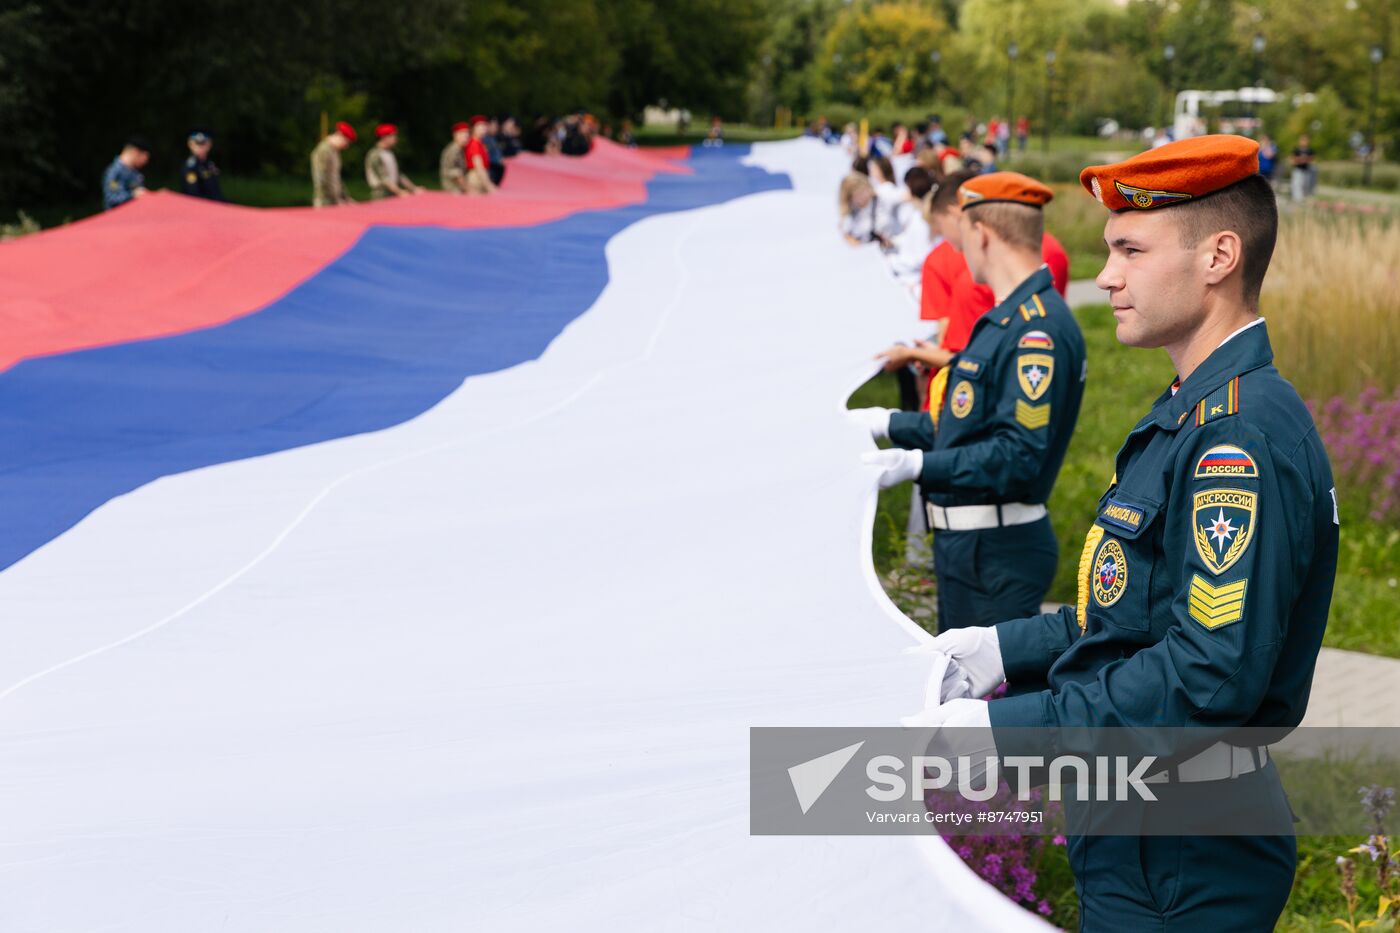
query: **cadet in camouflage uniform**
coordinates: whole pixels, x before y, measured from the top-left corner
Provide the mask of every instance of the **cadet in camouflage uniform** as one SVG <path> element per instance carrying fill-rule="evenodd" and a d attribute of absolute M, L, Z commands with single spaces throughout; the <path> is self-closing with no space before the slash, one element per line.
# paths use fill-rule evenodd
<path fill-rule="evenodd" d="M 466 122 L 458 122 L 452 128 L 452 139 L 443 149 L 440 158 L 440 182 L 442 190 L 455 194 L 467 194 L 467 168 L 465 156 L 465 148 L 470 138 L 471 132 L 470 124 Z"/>
<path fill-rule="evenodd" d="M 104 172 L 102 183 L 104 209 L 111 209 L 148 193 L 141 170 L 149 160 L 150 146 L 142 137 L 132 137 L 125 144 L 119 154 Z"/>
<path fill-rule="evenodd" d="M 1081 930 L 1273 930 L 1295 879 L 1296 843 L 1277 770 L 1261 740 L 1222 741 L 1243 726 L 1283 735 L 1302 721 L 1330 604 L 1338 550 L 1338 514 L 1330 464 L 1308 409 L 1276 368 L 1258 300 L 1278 230 L 1274 192 L 1258 171 L 1258 144 L 1239 136 L 1205 136 L 1171 143 L 1118 164 L 1085 168 L 1080 180 L 1112 213 L 1105 229 L 1110 257 L 1097 282 L 1111 297 L 1119 340 L 1129 346 L 1166 348 L 1180 374 L 1126 437 L 1083 547 L 1077 605 L 996 625 L 941 634 L 931 644 L 951 657 L 975 697 L 1006 680 L 1015 696 L 988 701 L 952 697 L 925 715 L 922 725 L 979 727 L 944 734 L 991 732 L 998 755 L 1093 755 L 1097 739 L 1080 727 L 1111 727 L 1167 766 L 1157 793 L 1276 814 L 1273 831 L 1253 835 L 1171 835 L 1182 814 L 1155 828 L 1145 810 L 1138 835 L 1071 836 L 1069 854 L 1080 898 Z"/>
<path fill-rule="evenodd" d="M 386 123 L 376 126 L 376 144 L 366 153 L 365 164 L 366 180 L 370 187 L 372 200 L 417 194 L 422 190 L 400 171 L 393 149 L 397 141 L 397 127 Z"/>
<path fill-rule="evenodd" d="M 311 155 L 311 170 L 313 182 L 313 206 L 319 207 L 352 203 L 345 190 L 341 170 L 340 153 L 357 139 L 354 127 L 343 121 L 337 123 L 335 129 L 316 146 Z"/>
<path fill-rule="evenodd" d="M 964 253 L 975 280 L 991 285 L 1000 302 L 976 321 L 967 346 L 942 369 L 931 387 L 929 412 L 889 412 L 877 408 L 854 413 L 878 435 L 885 434 L 899 449 L 867 454 L 867 459 L 882 466 L 881 486 L 917 479 L 926 498 L 934 542 L 939 629 L 978 626 L 1037 612 L 1055 574 L 1059 548 L 1045 508 L 1077 419 L 1084 388 L 1086 361 L 1083 334 L 1042 261 L 1043 205 L 1054 197 L 1049 187 L 1016 172 L 998 172 L 966 179 L 958 189 Z"/>

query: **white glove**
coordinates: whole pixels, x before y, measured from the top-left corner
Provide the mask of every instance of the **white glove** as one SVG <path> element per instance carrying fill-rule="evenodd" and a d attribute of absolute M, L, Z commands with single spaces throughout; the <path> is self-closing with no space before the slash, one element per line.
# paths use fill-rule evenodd
<path fill-rule="evenodd" d="M 914 728 L 932 728 L 936 730 L 927 748 L 927 753 L 947 760 L 955 770 L 961 765 L 960 758 L 968 758 L 968 775 L 973 782 L 981 781 L 986 772 L 989 760 L 997 757 L 994 733 L 990 723 L 989 704 L 984 700 L 963 698 L 950 701 L 901 720 L 903 725 Z M 959 775 L 955 772 L 952 786 L 956 786 Z"/>
<path fill-rule="evenodd" d="M 951 658 L 967 681 L 970 697 L 983 697 L 1004 682 L 1006 677 L 996 629 L 992 626 L 949 629 L 936 636 L 930 643 L 913 650 L 917 653 L 941 652 Z M 944 701 L 956 698 L 957 693 L 945 693 L 939 698 Z"/>
<path fill-rule="evenodd" d="M 922 470 L 924 453 L 919 450 L 885 449 L 862 454 L 862 462 L 879 468 L 879 486 L 883 489 L 917 479 Z"/>
<path fill-rule="evenodd" d="M 927 644 L 907 652 L 930 658 L 931 665 L 926 683 L 926 690 L 924 703 L 925 707 L 934 707 L 950 699 L 971 696 L 968 676 L 959 664 L 943 652 L 932 648 Z"/>
<path fill-rule="evenodd" d="M 848 410 L 847 414 L 850 419 L 869 431 L 874 440 L 886 439 L 889 435 L 889 426 L 891 418 L 892 409 L 874 407 L 873 408 L 855 409 Z"/>
<path fill-rule="evenodd" d="M 991 727 L 988 701 L 974 698 L 959 698 L 928 708 L 915 715 L 901 719 L 902 725 L 913 728 L 940 728 L 949 727 L 962 729 L 980 728 L 990 732 Z M 987 736 L 978 736 L 977 741 L 987 740 L 994 749 L 994 744 Z M 957 751 L 953 754 L 972 754 L 966 751 Z M 959 745 L 964 740 L 958 739 Z"/>

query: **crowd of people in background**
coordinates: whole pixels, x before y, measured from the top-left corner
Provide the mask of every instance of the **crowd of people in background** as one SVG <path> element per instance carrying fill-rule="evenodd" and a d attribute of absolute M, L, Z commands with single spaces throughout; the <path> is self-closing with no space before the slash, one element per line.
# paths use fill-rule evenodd
<path fill-rule="evenodd" d="M 581 156 L 590 152 L 600 135 L 630 147 L 636 145 L 632 122 L 624 119 L 617 130 L 582 110 L 562 117 L 537 116 L 524 127 L 511 115 L 492 116 L 478 115 L 455 124 L 439 158 L 439 188 L 454 195 L 486 196 L 496 192 L 505 181 L 508 160 L 525 151 L 546 155 Z M 377 124 L 363 154 L 363 168 L 371 199 L 413 196 L 427 190 L 409 178 L 400 165 L 395 151 L 401 137 L 398 125 L 386 122 Z M 317 208 L 352 203 L 344 181 L 343 154 L 360 139 L 353 124 L 341 120 L 323 137 L 310 154 L 313 205 Z M 132 136 L 105 171 L 102 180 L 103 207 L 107 210 L 149 194 L 144 172 L 152 154 L 152 145 L 141 136 Z M 214 141 L 211 132 L 195 129 L 187 138 L 188 155 L 181 170 L 180 190 L 183 194 L 224 202 L 219 170 L 210 156 Z M 715 117 L 703 145 L 723 144 L 722 123 Z"/>
<path fill-rule="evenodd" d="M 997 172 L 997 159 L 1012 146 L 1011 125 L 999 118 L 961 134 L 954 146 L 937 115 L 932 115 L 911 130 L 898 122 L 887 132 L 877 127 L 862 141 L 853 123 L 838 133 L 822 118 L 808 128 L 807 135 L 844 148 L 853 156 L 850 170 L 841 181 L 837 192 L 839 234 L 854 247 L 873 245 L 882 252 L 890 272 L 906 290 L 918 314 L 908 340 L 881 350 L 876 356 L 898 380 L 903 410 L 929 411 L 936 376 L 967 344 L 977 320 L 995 305 L 991 289 L 975 281 L 962 251 L 958 191 L 966 181 Z M 1040 251 L 1055 291 L 1064 296 L 1069 284 L 1069 255 L 1050 232 L 1042 233 Z M 911 548 L 918 548 L 928 530 L 923 510 L 912 505 L 909 522 Z M 1015 138 L 1018 146 L 1022 132 L 1029 133 L 1029 125 L 1018 120 Z"/>
<path fill-rule="evenodd" d="M 908 156 L 923 162 L 927 169 L 934 162 L 941 164 L 951 158 L 958 158 L 964 167 L 979 169 L 983 173 L 995 172 L 997 160 L 1011 154 L 1014 138 L 1016 148 L 1025 151 L 1031 130 L 1029 120 L 1021 115 L 1013 123 L 996 115 L 984 123 L 972 125 L 958 136 L 955 147 L 938 114 L 932 114 L 911 128 L 900 121 L 893 123 L 888 130 L 881 126 L 873 127 L 864 143 L 863 153 L 877 155 L 892 159 Z M 861 145 L 856 124 L 848 123 L 838 132 L 825 117 L 820 117 L 806 128 L 805 135 L 834 144 L 838 143 L 855 158 Z"/>

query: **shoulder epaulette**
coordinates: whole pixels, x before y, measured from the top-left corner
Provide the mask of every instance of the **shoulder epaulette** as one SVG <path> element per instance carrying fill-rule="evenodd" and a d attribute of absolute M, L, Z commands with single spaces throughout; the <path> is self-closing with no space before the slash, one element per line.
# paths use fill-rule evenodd
<path fill-rule="evenodd" d="M 1018 310 L 1024 321 L 1029 321 L 1035 318 L 1042 318 L 1046 316 L 1046 310 L 1038 295 L 1033 294 L 1030 301 L 1022 304 Z"/>
<path fill-rule="evenodd" d="M 1239 388 L 1240 378 L 1235 377 L 1201 400 L 1195 408 L 1194 417 L 1194 425 L 1200 426 L 1218 418 L 1236 414 L 1240 409 Z"/>

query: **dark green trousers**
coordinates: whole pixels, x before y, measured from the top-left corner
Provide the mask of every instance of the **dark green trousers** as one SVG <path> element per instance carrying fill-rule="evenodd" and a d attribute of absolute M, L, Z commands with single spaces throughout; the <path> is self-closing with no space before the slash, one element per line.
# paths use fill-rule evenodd
<path fill-rule="evenodd" d="M 1287 901 L 1295 875 L 1297 854 L 1291 811 L 1272 762 L 1261 770 L 1229 780 L 1168 787 L 1151 785 L 1163 801 L 1170 793 L 1176 797 L 1168 809 L 1149 804 L 1119 805 L 1117 813 L 1093 821 L 1101 831 L 1109 819 L 1120 832 L 1140 826 L 1138 835 L 1069 835 L 1068 853 L 1080 904 L 1081 933 L 1119 933 L 1126 930 L 1160 933 L 1198 933 L 1272 931 Z M 1224 824 L 1223 807 L 1235 818 L 1244 808 L 1253 811 L 1251 823 L 1276 830 L 1269 834 L 1230 836 L 1149 834 L 1153 830 L 1204 830 Z M 1072 824 L 1086 815 L 1074 812 L 1087 805 L 1066 803 L 1066 814 Z"/>
<path fill-rule="evenodd" d="M 1055 575 L 1058 555 L 1057 542 L 1048 516 L 1029 524 L 972 531 L 934 531 L 934 568 L 937 579 L 938 626 L 941 631 L 959 627 L 986 626 L 1039 614 L 1041 605 Z"/>

